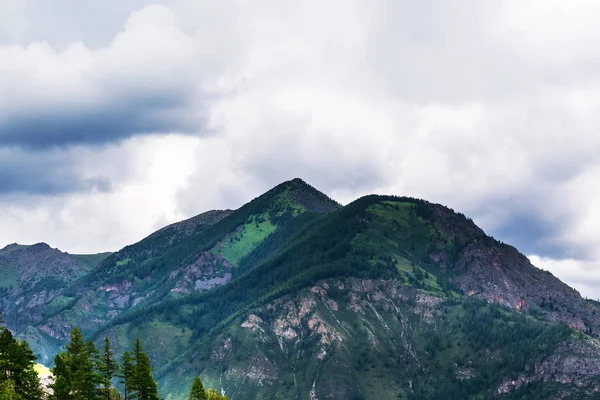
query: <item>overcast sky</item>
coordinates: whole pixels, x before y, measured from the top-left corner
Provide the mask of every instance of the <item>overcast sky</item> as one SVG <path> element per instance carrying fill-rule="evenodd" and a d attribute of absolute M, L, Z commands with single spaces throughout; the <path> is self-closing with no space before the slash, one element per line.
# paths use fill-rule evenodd
<path fill-rule="evenodd" d="M 61 0 L 0 0 L 0 244 L 45 242 L 68 252 L 116 251 L 164 225 L 214 208 L 235 208 L 281 182 L 298 176 L 344 204 L 368 192 L 415 196 L 447 205 L 472 217 L 485 231 L 525 252 L 538 267 L 548 269 L 589 297 L 600 298 L 600 173 L 600 2 L 593 0 L 541 0 L 455 1 L 437 0 L 219 1 Z"/>

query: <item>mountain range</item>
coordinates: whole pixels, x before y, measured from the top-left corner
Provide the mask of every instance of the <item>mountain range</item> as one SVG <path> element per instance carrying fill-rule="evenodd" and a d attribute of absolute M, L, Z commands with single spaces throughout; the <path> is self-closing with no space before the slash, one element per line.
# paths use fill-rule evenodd
<path fill-rule="evenodd" d="M 14 244 L 0 250 L 0 308 L 9 329 L 28 341 L 42 364 L 48 365 L 67 340 L 70 329 L 76 326 L 98 343 L 108 336 L 119 352 L 139 336 L 151 359 L 162 396 L 168 399 L 184 399 L 194 377 L 199 374 L 209 386 L 222 389 L 232 400 L 245 399 L 567 399 L 600 398 L 600 303 L 585 298 L 548 272 L 536 268 L 518 250 L 487 235 L 469 218 L 441 205 L 409 197 L 369 195 L 343 206 L 298 178 L 281 184 L 236 210 L 214 210 L 166 227 L 117 252 L 91 255 L 71 255 L 42 243 L 29 246 Z"/>

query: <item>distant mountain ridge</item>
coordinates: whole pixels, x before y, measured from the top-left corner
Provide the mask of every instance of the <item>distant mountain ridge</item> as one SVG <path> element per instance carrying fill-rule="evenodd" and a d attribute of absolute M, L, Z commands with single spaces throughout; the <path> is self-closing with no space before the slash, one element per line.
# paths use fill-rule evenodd
<path fill-rule="evenodd" d="M 514 248 L 490 238 L 468 218 L 445 207 L 414 198 L 372 195 L 361 198 L 344 207 L 298 178 L 283 183 L 236 210 L 213 210 L 164 228 L 82 270 L 82 259 L 44 247 L 0 249 L 0 282 L 6 282 L 17 254 L 49 254 L 32 260 L 49 265 L 48 270 L 79 272 L 55 285 L 40 275 L 19 294 L 35 288 L 33 303 L 13 297 L 1 305 L 31 316 L 7 320 L 47 363 L 65 339 L 71 327 L 78 326 L 95 341 L 107 335 L 119 350 L 139 336 L 153 361 L 163 395 L 173 399 L 185 398 L 185 390 L 197 374 L 212 386 L 221 388 L 233 399 L 285 398 L 289 399 L 462 398 L 590 398 L 600 392 L 600 308 L 550 274 L 536 268 Z"/>
<path fill-rule="evenodd" d="M 29 325 L 39 323 L 53 307 L 60 307 L 60 297 L 66 287 L 95 268 L 100 261 L 107 257 L 110 253 L 90 255 L 71 255 L 52 248 L 47 243 L 39 243 L 32 245 L 20 245 L 15 243 L 7 246 L 0 250 L 0 308 L 3 312 L 4 318 L 11 329 L 18 331 Z"/>

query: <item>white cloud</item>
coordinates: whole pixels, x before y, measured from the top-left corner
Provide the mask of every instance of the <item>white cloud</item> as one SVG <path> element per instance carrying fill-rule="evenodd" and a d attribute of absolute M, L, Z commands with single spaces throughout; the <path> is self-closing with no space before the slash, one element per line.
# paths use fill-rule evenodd
<path fill-rule="evenodd" d="M 159 225 L 212 208 L 236 207 L 284 179 L 300 176 L 344 203 L 369 192 L 418 196 L 446 204 L 471 216 L 489 232 L 539 257 L 541 263 L 596 271 L 600 238 L 596 201 L 599 197 L 600 123 L 600 51 L 598 47 L 600 7 L 593 1 L 558 2 L 537 0 L 496 2 L 427 0 L 423 2 L 380 0 L 372 2 L 345 1 L 315 2 L 246 1 L 194 2 L 180 0 L 147 7 L 116 1 L 97 13 L 108 22 L 104 27 L 77 6 L 60 8 L 51 18 L 64 23 L 64 30 L 52 33 L 49 22 L 34 19 L 31 1 L 2 10 L 27 22 L 6 24 L 0 55 L 11 62 L 0 67 L 0 89 L 12 98 L 0 103 L 0 119 L 47 110 L 52 115 L 72 109 L 86 121 L 99 120 L 116 109 L 124 122 L 119 138 L 135 136 L 137 126 L 126 117 L 143 118 L 160 133 L 142 140 L 137 138 L 101 147 L 69 146 L 66 152 L 84 152 L 91 161 L 74 158 L 80 179 L 106 178 L 111 184 L 111 191 L 82 190 L 58 195 L 4 200 L 0 241 L 52 240 L 69 250 L 116 248 L 140 238 Z M 83 31 L 84 21 L 68 22 L 72 11 L 95 28 Z M 192 137 L 167 135 L 182 130 Z M 115 167 L 110 157 L 126 159 Z M 583 289 L 582 279 L 568 281 Z M 139 105 L 133 112 L 122 104 Z M 125 99 L 112 109 L 113 99 Z"/>
<path fill-rule="evenodd" d="M 554 275 L 564 282 L 578 290 L 582 296 L 588 298 L 600 301 L 600 262 L 596 261 L 588 261 L 573 259 L 554 259 L 530 254 L 529 258 L 533 265 L 539 268 L 549 271 Z"/>
<path fill-rule="evenodd" d="M 123 28 L 106 47 L 92 50 L 79 41 L 58 50 L 46 42 L 33 42 L 26 46 L 10 45 L 0 46 L 0 93 L 0 143 L 7 145 L 23 145 L 35 148 L 83 143 L 102 143 L 143 133 L 201 130 L 202 110 L 202 63 L 198 61 L 202 51 L 192 37 L 183 31 L 174 13 L 167 7 L 155 5 L 133 12 Z"/>
<path fill-rule="evenodd" d="M 0 227 L 0 243 L 8 244 L 14 242 L 29 244 L 43 241 L 62 250 L 74 253 L 83 252 L 113 251 L 139 240 L 162 225 L 185 218 L 178 206 L 177 193 L 188 185 L 195 161 L 196 149 L 202 144 L 198 138 L 171 135 L 164 137 L 145 137 L 131 139 L 118 146 L 111 146 L 100 151 L 96 149 L 92 150 L 78 149 L 81 153 L 77 159 L 77 170 L 84 176 L 103 176 L 112 182 L 111 191 L 101 192 L 95 189 L 61 196 L 5 196 L 0 201 Z M 203 204 L 201 198 L 198 206 L 201 210 L 213 204 Z"/>
<path fill-rule="evenodd" d="M 599 183 L 600 171 L 600 159 L 596 163 L 590 165 L 579 174 L 564 187 L 566 201 L 562 204 L 569 214 L 568 222 L 560 236 L 561 241 L 568 243 L 580 251 L 586 259 L 600 260 L 600 248 L 599 244 L 600 232 L 600 209 L 597 204 L 600 204 L 600 187 Z"/>

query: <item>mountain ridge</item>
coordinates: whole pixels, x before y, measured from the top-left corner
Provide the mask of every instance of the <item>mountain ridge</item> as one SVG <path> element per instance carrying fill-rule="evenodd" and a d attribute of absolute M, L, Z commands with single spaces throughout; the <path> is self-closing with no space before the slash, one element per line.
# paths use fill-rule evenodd
<path fill-rule="evenodd" d="M 531 388 L 561 397 L 595 393 L 600 387 L 596 374 L 600 373 L 600 309 L 549 273 L 536 268 L 513 247 L 494 240 L 462 214 L 441 205 L 408 197 L 367 195 L 343 207 L 299 178 L 280 184 L 236 210 L 211 211 L 168 226 L 102 260 L 92 271 L 62 289 L 65 301 L 59 309 L 46 313 L 42 321 L 22 329 L 20 335 L 37 344 L 33 347 L 48 360 L 57 351 L 71 326 L 80 326 L 88 336 L 99 340 L 108 335 L 119 351 L 135 337 L 141 337 L 154 364 L 164 394 L 174 399 L 184 398 L 183 389 L 194 375 L 202 374 L 204 380 L 237 398 L 441 398 L 451 392 L 460 398 L 517 397 Z"/>

